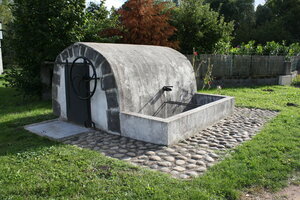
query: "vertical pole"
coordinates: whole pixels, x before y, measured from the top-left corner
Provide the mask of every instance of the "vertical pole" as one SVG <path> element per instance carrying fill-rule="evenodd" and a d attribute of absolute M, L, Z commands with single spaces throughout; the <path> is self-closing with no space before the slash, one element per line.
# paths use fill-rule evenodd
<path fill-rule="evenodd" d="M 0 21 L 0 76 L 3 72 L 3 67 L 2 54 L 2 50 L 1 41 L 3 37 L 2 36 L 2 24 Z"/>

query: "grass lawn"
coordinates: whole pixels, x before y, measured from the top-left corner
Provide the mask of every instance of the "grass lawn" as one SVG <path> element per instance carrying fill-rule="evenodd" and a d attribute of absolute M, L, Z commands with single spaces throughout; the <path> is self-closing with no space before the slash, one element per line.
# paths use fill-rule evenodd
<path fill-rule="evenodd" d="M 173 199 L 238 199 L 242 191 L 251 188 L 264 188 L 275 190 L 286 185 L 289 177 L 294 173 L 300 170 L 300 107 L 290 107 L 285 104 L 289 102 L 300 105 L 300 88 L 276 86 L 249 88 L 223 89 L 221 91 L 213 90 L 205 92 L 236 96 L 236 105 L 276 110 L 280 111 L 279 115 L 274 119 L 252 140 L 247 142 L 235 149 L 231 156 L 208 170 L 205 175 L 188 181 L 178 180 L 162 173 L 135 167 L 125 162 L 109 158 L 91 150 L 83 149 L 74 146 L 57 143 L 34 135 L 24 130 L 21 126 L 53 118 L 50 102 L 23 102 L 21 98 L 15 96 L 15 90 L 3 87 L 0 82 L 0 199 Z M 271 88 L 274 92 L 263 91 Z"/>

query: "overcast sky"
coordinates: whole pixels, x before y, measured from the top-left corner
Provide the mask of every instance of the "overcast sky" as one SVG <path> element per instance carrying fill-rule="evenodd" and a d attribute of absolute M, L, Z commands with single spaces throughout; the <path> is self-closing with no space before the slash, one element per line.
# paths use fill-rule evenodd
<path fill-rule="evenodd" d="M 106 7 L 109 9 L 113 6 L 117 8 L 118 8 L 127 0 L 106 0 Z M 255 7 L 260 4 L 264 4 L 265 0 L 255 0 Z M 87 0 L 87 2 L 93 1 L 94 2 L 98 3 L 101 1 L 99 0 Z"/>

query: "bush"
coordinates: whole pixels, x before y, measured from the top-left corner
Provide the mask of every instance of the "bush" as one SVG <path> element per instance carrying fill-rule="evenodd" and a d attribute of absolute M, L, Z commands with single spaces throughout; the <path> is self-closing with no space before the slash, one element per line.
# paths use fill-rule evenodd
<path fill-rule="evenodd" d="M 14 0 L 12 7 L 12 11 L 14 19 L 9 28 L 12 32 L 12 47 L 16 54 L 16 61 L 20 69 L 16 70 L 12 70 L 5 75 L 5 78 L 9 86 L 17 88 L 20 91 L 28 95 L 41 95 L 41 91 L 42 87 L 40 83 L 40 67 L 45 60 L 53 61 L 60 51 L 72 43 L 80 40 L 83 36 L 81 28 L 84 23 L 84 18 L 85 0 L 50 0 L 46 1 L 34 0 Z"/>
<path fill-rule="evenodd" d="M 177 29 L 177 33 L 176 36 L 180 43 L 180 48 L 182 53 L 188 54 L 192 52 L 193 47 L 196 47 L 196 50 L 200 52 L 212 52 L 213 48 L 216 43 L 229 43 L 232 39 L 231 35 L 233 30 L 233 23 L 231 22 L 227 23 L 224 21 L 224 17 L 219 15 L 219 13 L 211 10 L 208 4 L 204 4 L 202 0 L 183 0 L 178 8 L 174 9 L 172 22 Z"/>
<path fill-rule="evenodd" d="M 117 28 L 119 16 L 113 8 L 110 12 L 107 10 L 104 4 L 105 1 L 101 1 L 101 3 L 100 4 L 96 4 L 92 2 L 90 2 L 90 3 L 86 10 L 86 18 L 85 23 L 82 29 L 84 33 L 83 41 L 92 42 L 108 42 L 112 43 L 118 40 L 119 38 L 118 36 L 108 37 L 102 34 L 101 33 L 106 30 L 109 29 Z"/>
<path fill-rule="evenodd" d="M 223 54 L 244 55 L 263 55 L 284 56 L 293 56 L 300 55 L 300 44 L 298 43 L 294 43 L 288 46 L 286 45 L 284 41 L 281 43 L 277 43 L 273 41 L 265 43 L 267 44 L 263 46 L 260 44 L 256 45 L 254 41 L 249 41 L 247 44 L 243 43 L 239 46 L 235 47 L 230 47 L 232 46 L 228 43 L 218 43 L 215 45 L 214 54 Z"/>

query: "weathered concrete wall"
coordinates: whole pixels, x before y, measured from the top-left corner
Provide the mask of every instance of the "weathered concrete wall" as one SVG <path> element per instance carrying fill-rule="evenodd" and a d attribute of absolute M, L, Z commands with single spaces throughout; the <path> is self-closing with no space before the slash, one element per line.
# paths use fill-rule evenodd
<path fill-rule="evenodd" d="M 193 70 L 191 65 L 185 56 L 174 50 L 166 47 L 142 45 L 113 44 L 83 43 L 99 52 L 106 58 L 112 69 L 116 82 L 119 94 L 120 104 L 120 110 L 145 114 L 154 113 L 163 102 L 170 100 L 175 101 L 188 102 L 196 91 L 196 82 Z M 164 86 L 173 86 L 173 90 L 170 92 L 162 92 L 161 90 Z"/>
<path fill-rule="evenodd" d="M 171 145 L 192 135 L 199 130 L 204 129 L 225 117 L 232 114 L 234 106 L 234 98 L 225 96 L 201 94 L 196 93 L 194 97 L 195 101 L 201 103 L 208 103 L 191 110 L 186 111 L 168 118 L 161 118 L 130 112 L 121 112 L 120 117 L 121 119 L 122 135 L 128 137 L 157 144 L 167 145 Z"/>
<path fill-rule="evenodd" d="M 179 141 L 183 139 L 187 138 L 193 135 L 198 131 L 206 128 L 210 126 L 229 115 L 233 113 L 234 107 L 234 97 L 223 97 L 223 98 L 207 104 L 192 110 L 177 115 L 168 119 L 170 120 L 168 127 L 168 145 L 174 144 Z M 195 94 L 201 99 L 206 96 Z M 206 97 L 212 96 L 214 95 L 208 95 Z M 222 97 L 218 95 L 213 96 Z"/>
<path fill-rule="evenodd" d="M 126 111 L 146 114 L 151 115 L 166 101 L 172 101 L 189 102 L 196 91 L 196 82 L 192 66 L 185 56 L 170 48 L 157 46 L 117 44 L 89 43 L 77 43 L 67 48 L 57 57 L 54 69 L 52 89 L 53 95 L 53 107 L 54 113 L 64 119 L 67 119 L 67 113 L 65 81 L 65 63 L 67 59 L 70 64 L 79 56 L 88 57 L 96 68 L 97 74 L 101 79 L 94 95 L 91 100 L 92 120 L 96 125 L 97 128 L 115 133 L 120 133 L 121 131 L 119 115 L 120 111 Z M 161 89 L 165 86 L 173 86 L 172 91 L 166 93 Z"/>

